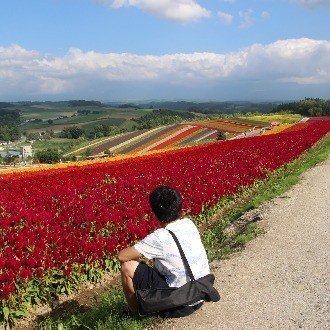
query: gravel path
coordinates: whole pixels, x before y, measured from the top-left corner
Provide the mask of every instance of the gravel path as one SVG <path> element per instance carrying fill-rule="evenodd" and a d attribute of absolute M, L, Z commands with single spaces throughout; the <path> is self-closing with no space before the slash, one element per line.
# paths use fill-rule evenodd
<path fill-rule="evenodd" d="M 161 329 L 236 329 L 330 329 L 330 323 L 330 205 L 330 160 L 312 169 L 303 175 L 302 181 L 287 193 L 262 206 L 260 210 L 263 219 L 259 224 L 265 228 L 266 233 L 251 241 L 243 251 L 235 254 L 228 260 L 214 262 L 212 266 L 217 280 L 216 285 L 222 297 L 220 303 L 207 303 L 198 311 L 194 315 L 181 319 L 166 321 Z"/>

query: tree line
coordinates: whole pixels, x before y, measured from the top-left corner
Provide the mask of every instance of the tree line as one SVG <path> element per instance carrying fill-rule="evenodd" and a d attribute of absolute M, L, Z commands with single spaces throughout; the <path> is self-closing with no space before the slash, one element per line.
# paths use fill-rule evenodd
<path fill-rule="evenodd" d="M 20 122 L 20 114 L 18 110 L 6 109 L 1 108 L 1 106 L 7 106 L 7 104 L 5 103 L 0 103 L 0 140 L 2 141 L 6 141 L 6 142 L 15 140 L 19 139 L 19 131 L 18 126 Z"/>
<path fill-rule="evenodd" d="M 184 120 L 192 120 L 196 118 L 194 114 L 187 112 L 182 112 L 174 111 L 166 109 L 161 109 L 159 110 L 154 110 L 141 117 L 136 119 L 131 119 L 136 123 L 135 128 L 138 129 L 148 129 L 153 128 L 159 126 L 168 125 L 178 123 Z"/>
<path fill-rule="evenodd" d="M 99 101 L 95 101 L 77 100 L 70 100 L 72 101 L 68 101 L 68 105 L 71 107 L 89 106 L 94 106 L 101 107 L 104 105 Z"/>
<path fill-rule="evenodd" d="M 165 101 L 161 102 L 153 102 L 140 105 L 142 108 L 163 109 L 184 111 L 189 112 L 196 112 L 206 114 L 227 114 L 244 113 L 253 112 L 268 113 L 272 111 L 280 102 L 249 102 L 245 101 L 221 102 L 203 102 L 181 101 Z"/>
<path fill-rule="evenodd" d="M 285 103 L 277 106 L 272 112 L 289 112 L 301 114 L 301 115 L 311 117 L 326 116 L 330 116 L 330 100 L 326 100 L 318 98 L 305 98 L 305 99 L 297 102 Z"/>

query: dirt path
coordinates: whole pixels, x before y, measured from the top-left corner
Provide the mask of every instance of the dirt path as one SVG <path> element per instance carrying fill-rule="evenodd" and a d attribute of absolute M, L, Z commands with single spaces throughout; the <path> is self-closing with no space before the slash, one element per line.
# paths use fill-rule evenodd
<path fill-rule="evenodd" d="M 217 279 L 216 285 L 223 299 L 218 303 L 208 303 L 192 316 L 182 319 L 166 321 L 162 329 L 236 329 L 329 329 L 330 321 L 330 203 L 330 160 L 314 168 L 303 175 L 302 181 L 287 193 L 259 208 L 263 219 L 260 223 L 267 232 L 249 243 L 244 251 L 234 254 L 229 260 L 219 261 L 213 264 L 213 270 Z"/>

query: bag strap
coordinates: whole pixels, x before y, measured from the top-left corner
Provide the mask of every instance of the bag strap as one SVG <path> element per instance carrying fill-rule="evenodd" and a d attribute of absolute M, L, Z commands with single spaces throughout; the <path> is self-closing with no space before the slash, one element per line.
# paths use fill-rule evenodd
<path fill-rule="evenodd" d="M 191 280 L 191 281 L 195 281 L 194 275 L 193 274 L 186 257 L 180 244 L 175 234 L 170 230 L 167 231 L 172 235 L 172 236 L 178 248 L 185 267 Z"/>

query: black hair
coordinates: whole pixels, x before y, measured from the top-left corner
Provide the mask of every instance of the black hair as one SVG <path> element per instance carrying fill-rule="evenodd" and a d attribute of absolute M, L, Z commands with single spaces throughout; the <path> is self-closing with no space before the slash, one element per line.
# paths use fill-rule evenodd
<path fill-rule="evenodd" d="M 154 190 L 150 193 L 149 198 L 150 204 L 153 211 L 156 216 L 160 222 L 167 223 L 175 220 L 179 218 L 182 207 L 182 198 L 180 193 L 174 188 L 167 186 L 159 186 Z"/>

